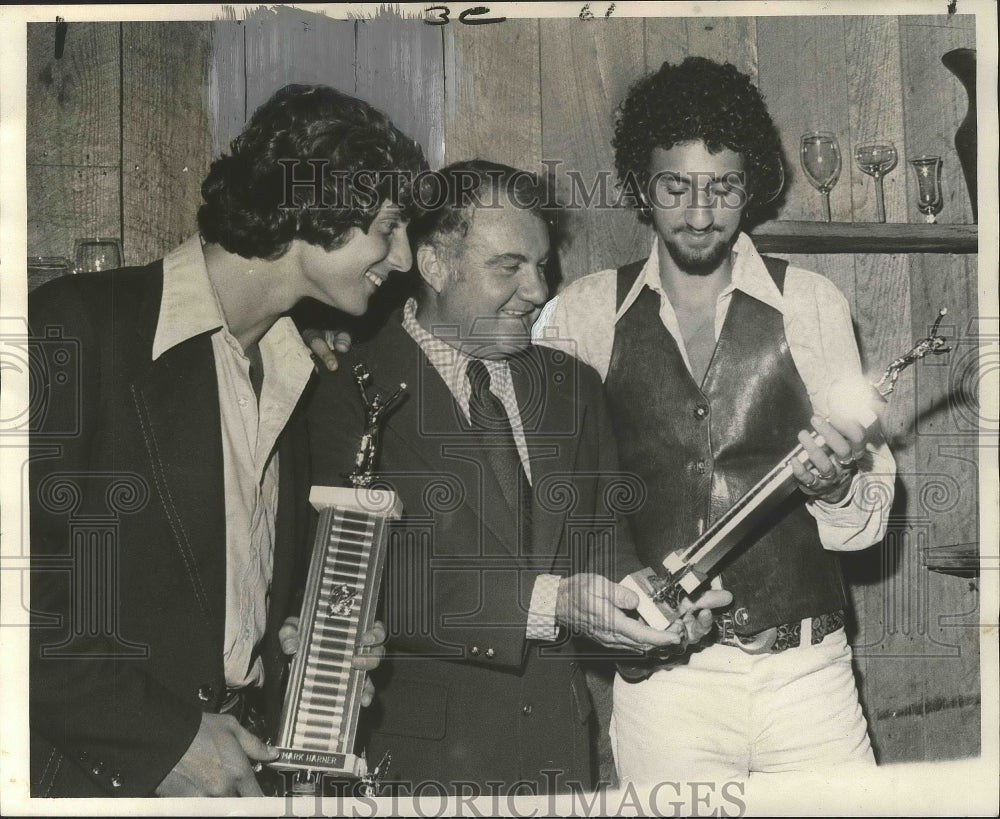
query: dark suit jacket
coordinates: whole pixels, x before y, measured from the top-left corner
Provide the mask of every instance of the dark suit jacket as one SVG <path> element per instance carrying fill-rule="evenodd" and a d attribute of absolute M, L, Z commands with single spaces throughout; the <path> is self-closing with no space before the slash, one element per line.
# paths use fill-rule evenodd
<path fill-rule="evenodd" d="M 375 388 L 385 396 L 405 381 L 409 397 L 386 418 L 377 475 L 396 489 L 404 508 L 403 520 L 391 528 L 381 605 L 389 633 L 388 658 L 375 673 L 376 702 L 362 717 L 359 745 L 366 743 L 369 763 L 377 762 L 387 749 L 393 755 L 388 780 L 414 784 L 434 780 L 454 792 L 470 781 L 487 792 L 488 782 L 500 782 L 506 791 L 524 779 L 541 792 L 567 789 L 568 782 L 590 783 L 589 699 L 580 669 L 571 656 L 581 647 L 564 639 L 555 645 L 526 640 L 527 612 L 535 579 L 541 572 L 565 575 L 591 568 L 618 579 L 627 569 L 609 565 L 616 543 L 632 551 L 618 513 L 636 487 L 617 471 L 617 459 L 598 374 L 572 357 L 543 348 L 532 348 L 511 365 L 528 444 L 533 486 L 533 555 L 519 550 L 514 522 L 495 477 L 482 460 L 482 450 L 443 380 L 401 325 L 398 313 L 371 343 L 356 348 L 336 373 L 323 374 L 308 409 L 314 483 L 338 485 L 351 469 L 362 430 L 362 406 L 351 372 L 354 362 L 363 361 L 371 371 Z"/>
<path fill-rule="evenodd" d="M 32 343 L 31 542 L 33 566 L 30 677 L 31 776 L 33 796 L 149 796 L 190 745 L 203 711 L 216 709 L 224 692 L 223 647 L 225 612 L 225 507 L 219 402 L 210 334 L 193 337 L 152 361 L 151 352 L 164 280 L 161 261 L 143 268 L 67 277 L 33 291 L 29 304 Z M 280 494 L 268 631 L 262 647 L 271 710 L 278 706 L 283 659 L 275 632 L 289 611 L 298 544 L 306 544 L 308 455 L 303 424 L 292 420 L 279 441 Z"/>

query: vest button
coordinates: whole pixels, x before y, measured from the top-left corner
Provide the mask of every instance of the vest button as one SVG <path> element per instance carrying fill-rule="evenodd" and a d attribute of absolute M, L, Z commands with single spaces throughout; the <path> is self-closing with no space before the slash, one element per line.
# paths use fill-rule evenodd
<path fill-rule="evenodd" d="M 470 649 L 470 654 L 473 656 L 477 656 L 480 654 L 480 650 L 478 646 L 472 646 Z"/>
<path fill-rule="evenodd" d="M 699 460 L 696 464 L 696 468 L 698 472 L 704 474 L 707 468 L 706 460 Z"/>
<path fill-rule="evenodd" d="M 213 686 L 207 684 L 199 687 L 197 694 L 200 702 L 205 703 L 210 702 L 214 697 L 214 690 Z"/>
<path fill-rule="evenodd" d="M 533 708 L 531 704 L 526 704 L 521 708 L 523 716 L 529 716 L 532 714 Z"/>
<path fill-rule="evenodd" d="M 694 410 L 694 416 L 699 419 L 703 419 L 707 417 L 709 413 L 709 409 L 707 405 L 703 404 L 697 404 Z"/>

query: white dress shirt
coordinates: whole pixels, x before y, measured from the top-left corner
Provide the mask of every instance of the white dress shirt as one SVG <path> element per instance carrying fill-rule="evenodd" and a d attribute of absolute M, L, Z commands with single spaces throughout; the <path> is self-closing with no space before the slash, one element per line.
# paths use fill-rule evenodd
<path fill-rule="evenodd" d="M 278 456 L 274 446 L 314 369 L 311 359 L 291 318 L 281 317 L 258 342 L 264 375 L 258 404 L 249 375 L 250 361 L 228 327 L 207 269 L 199 236 L 194 236 L 165 257 L 163 292 L 152 353 L 153 361 L 174 346 L 204 332 L 211 332 L 220 406 L 226 510 L 226 609 L 224 647 L 224 667 L 227 684 L 236 687 L 261 684 L 264 669 L 260 658 L 252 655 L 265 630 L 268 594 L 271 580 L 278 490 Z"/>
<path fill-rule="evenodd" d="M 781 312 L 790 353 L 817 415 L 827 417 L 833 391 L 860 383 L 863 377 L 847 300 L 826 277 L 790 265 L 786 270 L 783 292 L 779 291 L 748 235 L 740 234 L 734 246 L 732 281 L 717 299 L 714 328 L 717 341 L 736 288 Z M 620 308 L 616 311 L 617 271 L 612 268 L 575 280 L 545 306 L 532 331 L 535 343 L 562 349 L 595 368 L 604 380 L 608 375 L 616 324 L 646 286 L 660 297 L 659 318 L 675 340 L 689 371 L 690 365 L 677 317 L 660 280 L 658 242 L 654 237 L 652 252 Z M 885 442 L 867 443 L 871 464 L 855 475 L 850 492 L 841 503 L 834 505 L 812 498 L 806 506 L 817 521 L 821 541 L 828 550 L 853 550 L 866 548 L 883 538 L 893 497 L 895 462 Z M 797 443 L 790 440 L 789 450 Z"/>

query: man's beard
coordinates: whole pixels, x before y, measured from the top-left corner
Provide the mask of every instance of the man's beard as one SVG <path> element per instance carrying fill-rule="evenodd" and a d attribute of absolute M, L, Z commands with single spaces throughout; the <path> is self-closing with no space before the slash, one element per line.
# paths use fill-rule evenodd
<path fill-rule="evenodd" d="M 690 275 L 705 276 L 712 274 L 727 257 L 731 250 L 734 241 L 723 241 L 698 251 L 692 251 L 682 246 L 671 237 L 662 239 L 671 258 L 680 270 Z"/>

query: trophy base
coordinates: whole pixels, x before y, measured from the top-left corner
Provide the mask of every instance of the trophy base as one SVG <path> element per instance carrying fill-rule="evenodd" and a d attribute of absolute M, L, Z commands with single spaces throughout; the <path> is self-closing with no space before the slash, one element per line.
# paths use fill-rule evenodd
<path fill-rule="evenodd" d="M 281 772 L 297 772 L 290 784 L 292 793 L 314 793 L 318 779 L 329 777 L 351 779 L 360 779 L 368 773 L 366 760 L 354 754 L 315 751 L 278 747 L 280 756 L 272 762 L 267 763 L 268 767 Z"/>
<path fill-rule="evenodd" d="M 628 575 L 619 584 L 634 591 L 639 598 L 639 604 L 635 609 L 650 627 L 665 630 L 678 618 L 678 612 L 665 602 L 654 601 L 654 596 L 663 586 L 664 580 L 654 571 L 650 568 L 646 568 Z"/>

